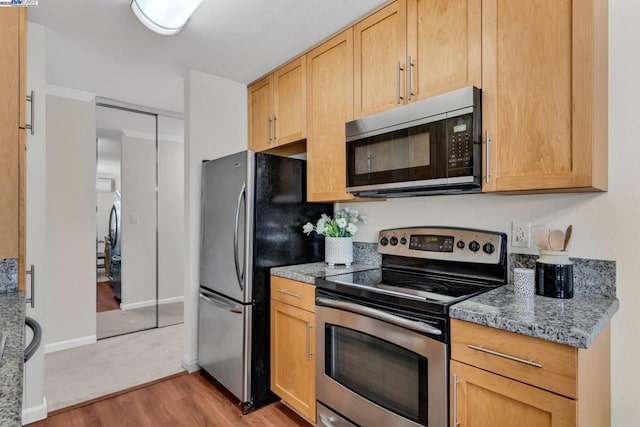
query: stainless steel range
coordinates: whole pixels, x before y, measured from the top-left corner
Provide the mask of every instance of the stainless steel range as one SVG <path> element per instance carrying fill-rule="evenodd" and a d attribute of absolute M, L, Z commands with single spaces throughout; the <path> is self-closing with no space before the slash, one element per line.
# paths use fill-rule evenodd
<path fill-rule="evenodd" d="M 504 233 L 462 228 L 429 226 L 384 230 L 380 232 L 378 250 L 382 255 L 382 268 L 316 279 L 317 365 L 317 408 L 319 425 L 330 426 L 415 426 L 446 427 L 448 422 L 449 307 L 462 300 L 505 284 L 507 279 L 506 237 Z"/>

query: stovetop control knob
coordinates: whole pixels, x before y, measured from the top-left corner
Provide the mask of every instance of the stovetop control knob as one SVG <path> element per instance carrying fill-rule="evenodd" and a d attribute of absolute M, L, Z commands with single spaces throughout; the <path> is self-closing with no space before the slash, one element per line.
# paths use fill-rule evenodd
<path fill-rule="evenodd" d="M 459 240 L 456 245 L 459 249 L 464 249 L 465 245 L 464 241 L 460 240 Z"/>
<path fill-rule="evenodd" d="M 476 241 L 474 240 L 469 243 L 469 249 L 474 252 L 477 252 L 480 248 L 480 244 Z"/>
<path fill-rule="evenodd" d="M 391 245 L 396 246 L 398 244 L 398 240 L 397 237 L 393 236 L 392 236 L 390 240 Z"/>
<path fill-rule="evenodd" d="M 382 237 L 381 241 L 380 239 L 380 243 L 383 247 L 384 246 L 388 245 L 389 241 L 387 237 Z"/>
<path fill-rule="evenodd" d="M 406 237 L 402 236 L 404 237 L 401 237 L 400 241 L 401 245 L 406 245 L 407 241 Z"/>
<path fill-rule="evenodd" d="M 492 254 L 495 250 L 495 248 L 493 244 L 491 243 L 485 243 L 483 246 L 483 251 L 487 254 Z"/>

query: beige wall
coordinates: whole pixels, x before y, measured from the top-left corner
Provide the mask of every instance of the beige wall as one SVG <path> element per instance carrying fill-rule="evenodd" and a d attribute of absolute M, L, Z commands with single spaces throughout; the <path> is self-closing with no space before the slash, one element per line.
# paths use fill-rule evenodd
<path fill-rule="evenodd" d="M 195 71 L 190 69 L 185 76 L 185 186 L 184 190 L 185 224 L 184 233 L 185 247 L 185 339 L 184 366 L 190 369 L 197 369 L 197 313 L 199 278 L 200 209 L 201 169 L 202 160 L 217 158 L 247 149 L 247 121 L 246 86 L 229 80 Z"/>
<path fill-rule="evenodd" d="M 484 228 L 510 232 L 511 222 L 516 221 L 537 224 L 574 225 L 570 250 L 573 256 L 617 261 L 617 285 L 621 308 L 612 321 L 612 426 L 619 427 L 638 425 L 640 417 L 640 370 L 638 366 L 640 347 L 637 332 L 640 325 L 640 280 L 638 276 L 638 257 L 636 247 L 640 238 L 640 166 L 640 129 L 637 125 L 640 108 L 640 85 L 638 78 L 640 67 L 640 56 L 634 53 L 640 45 L 640 4 L 635 0 L 610 0 L 609 75 L 609 193 L 521 196 L 477 195 L 398 199 L 380 203 L 350 204 L 369 216 L 370 222 L 357 233 L 356 240 L 374 242 L 380 229 L 411 225 L 443 224 Z M 508 248 L 514 252 L 524 251 Z"/>
<path fill-rule="evenodd" d="M 47 149 L 46 153 L 47 203 L 47 288 L 41 295 L 46 298 L 45 335 L 45 344 L 57 343 L 81 339 L 95 340 L 95 283 L 96 279 L 95 240 L 96 221 L 95 208 L 95 160 L 96 154 L 95 135 L 95 102 L 49 95 L 46 99 L 46 123 Z"/>
<path fill-rule="evenodd" d="M 34 264 L 37 272 L 35 308 L 27 304 L 26 315 L 36 319 L 42 326 L 45 321 L 45 300 L 42 296 L 48 285 L 46 234 L 46 123 L 45 102 L 35 103 L 35 134 L 27 133 L 26 144 L 28 148 L 26 161 L 27 167 L 26 173 L 27 197 L 26 203 L 27 265 Z M 24 424 L 46 417 L 46 407 L 44 399 L 44 348 L 42 344 L 25 367 L 25 383 L 23 401 L 23 420 Z M 46 34 L 45 27 L 29 22 L 27 30 L 27 91 L 35 90 L 37 100 L 46 93 L 45 75 L 46 71 Z"/>

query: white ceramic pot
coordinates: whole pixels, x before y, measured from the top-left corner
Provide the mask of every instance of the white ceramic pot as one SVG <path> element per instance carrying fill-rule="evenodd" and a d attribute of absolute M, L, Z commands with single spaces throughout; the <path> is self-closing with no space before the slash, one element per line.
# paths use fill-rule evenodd
<path fill-rule="evenodd" d="M 353 237 L 325 237 L 325 260 L 328 265 L 331 266 L 338 264 L 343 264 L 349 266 L 353 263 Z"/>

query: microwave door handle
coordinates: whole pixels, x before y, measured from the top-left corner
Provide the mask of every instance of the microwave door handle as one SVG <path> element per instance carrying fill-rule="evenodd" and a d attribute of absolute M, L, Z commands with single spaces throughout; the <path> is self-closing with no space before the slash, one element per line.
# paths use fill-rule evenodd
<path fill-rule="evenodd" d="M 322 297 L 317 297 L 316 301 L 321 304 L 330 307 L 338 309 L 342 309 L 380 320 L 405 328 L 434 335 L 442 335 L 442 331 L 435 327 L 420 321 L 414 321 L 410 320 L 372 308 L 348 302 L 334 300 Z"/>
<path fill-rule="evenodd" d="M 237 203 L 235 211 L 234 228 L 233 232 L 234 246 L 234 260 L 236 272 L 237 277 L 239 285 L 241 291 L 244 292 L 244 272 L 240 266 L 238 252 L 238 230 L 239 226 L 240 206 L 242 201 L 245 196 L 246 190 L 245 184 L 243 184 L 237 199 Z"/>

